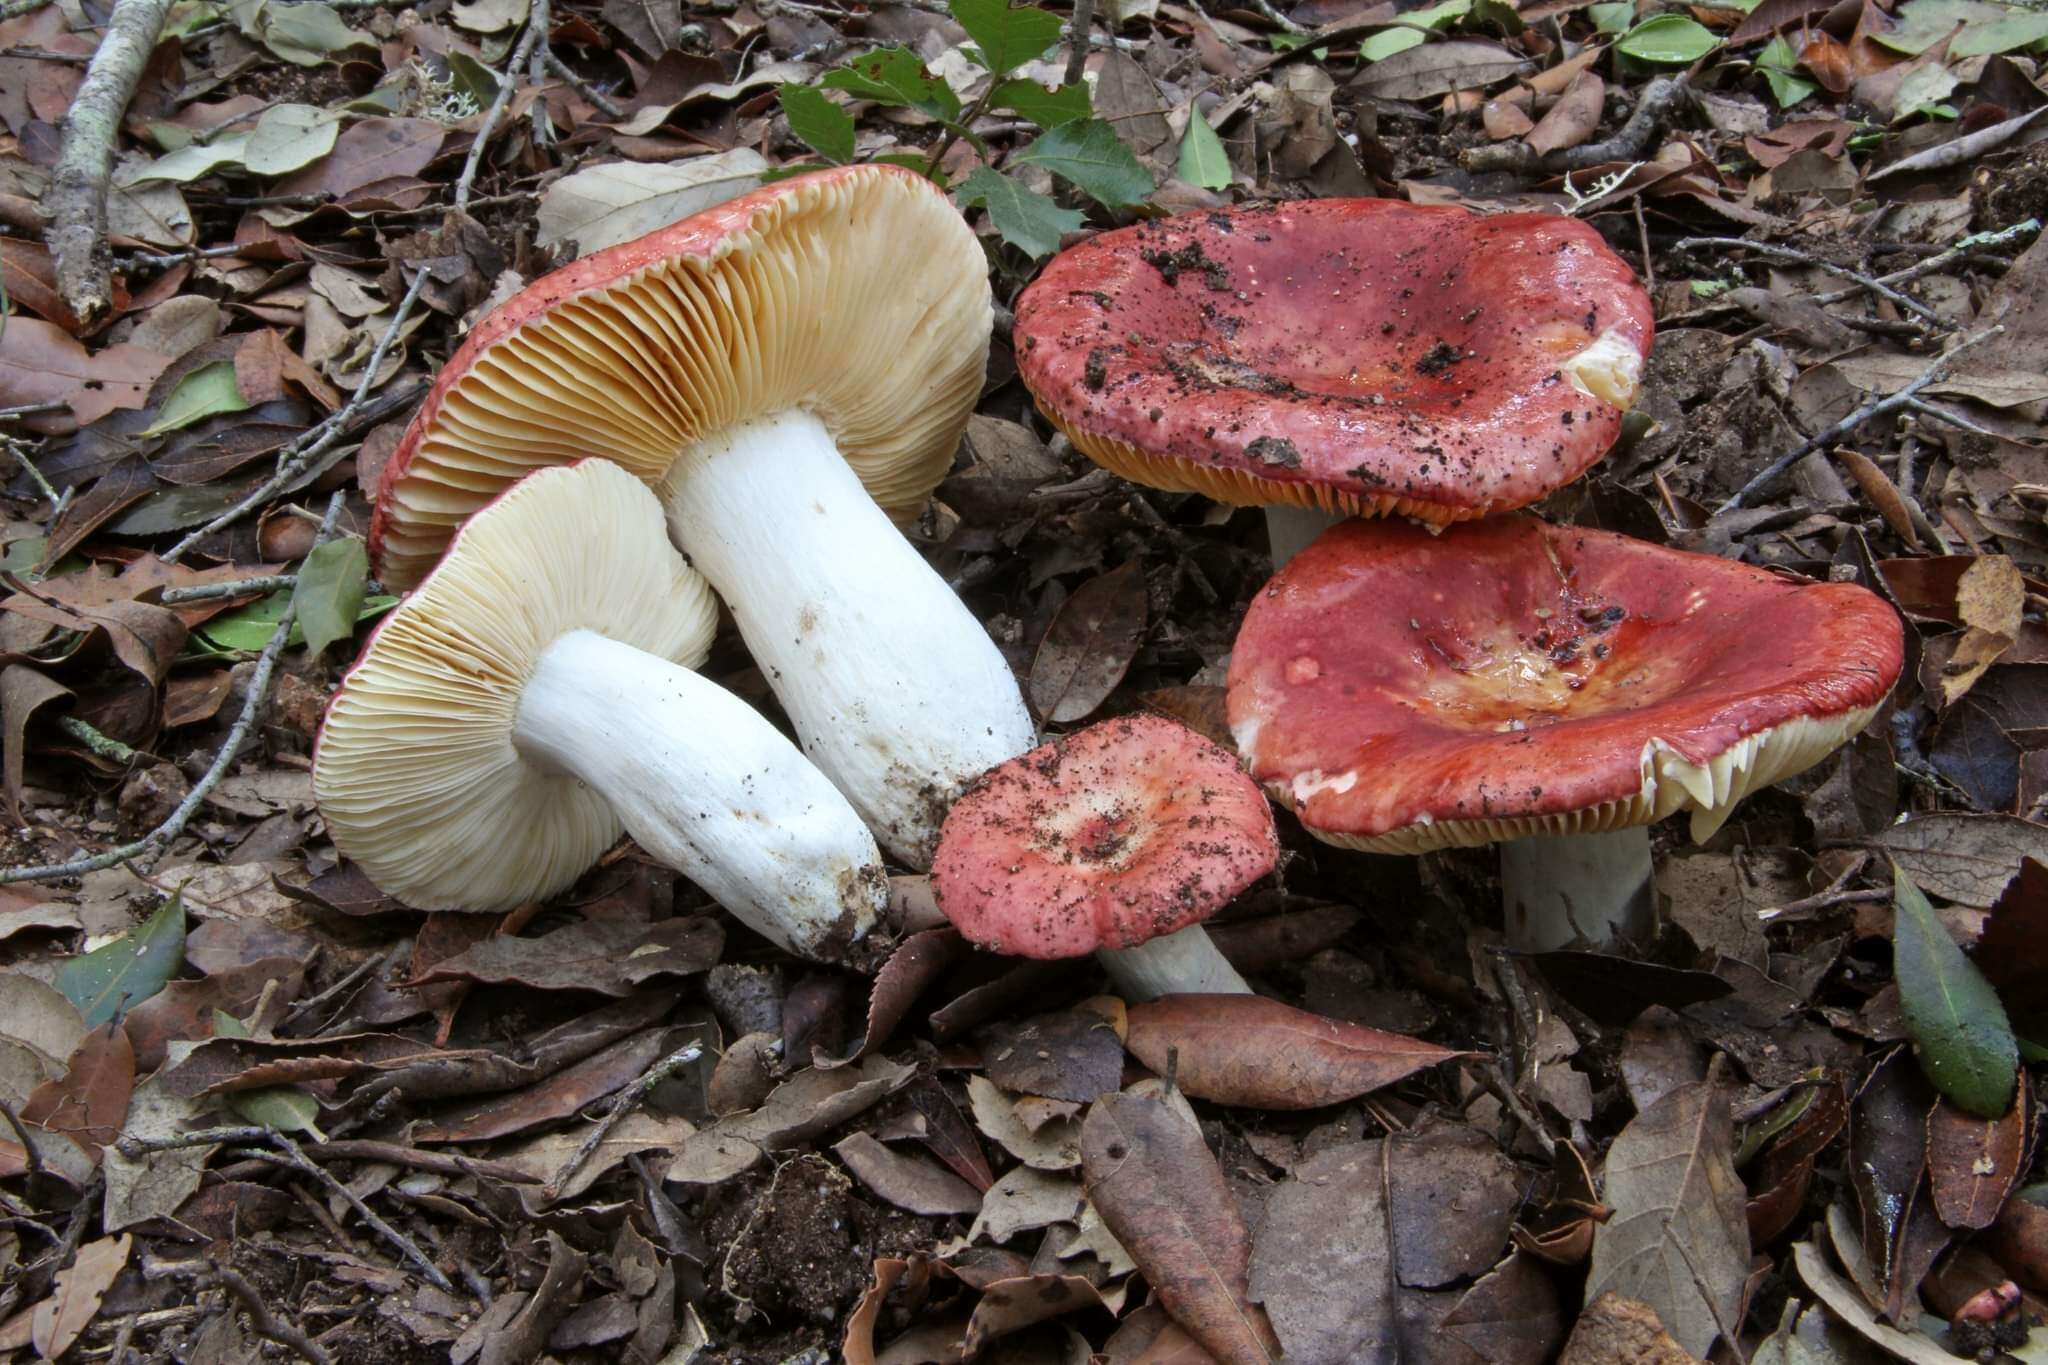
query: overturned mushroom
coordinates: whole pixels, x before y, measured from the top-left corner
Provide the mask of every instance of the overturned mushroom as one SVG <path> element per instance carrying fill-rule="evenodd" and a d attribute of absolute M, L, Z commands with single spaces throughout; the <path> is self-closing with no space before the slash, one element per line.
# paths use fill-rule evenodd
<path fill-rule="evenodd" d="M 1399 515 L 1440 526 L 1530 504 L 1579 476 L 1614 444 L 1652 340 L 1652 305 L 1628 268 L 1584 222 L 1531 212 L 1481 217 L 1463 209 L 1379 199 L 1325 199 L 1189 214 L 1098 235 L 1056 257 L 1017 302 L 1015 336 L 1018 371 L 1044 413 L 1092 460 L 1138 483 L 1267 508 L 1278 563 L 1339 516 Z"/>
<path fill-rule="evenodd" d="M 456 527 L 504 485 L 532 468 L 599 454 L 659 489 L 673 538 L 724 599 L 808 754 L 845 793 L 893 854 L 922 868 L 948 801 L 973 775 L 1035 743 L 1035 733 L 1011 669 L 979 623 L 890 521 L 913 517 L 948 467 L 982 384 L 992 316 L 985 255 L 973 233 L 929 181 L 889 165 L 864 165 L 790 178 L 545 276 L 483 320 L 445 368 L 386 469 L 371 538 L 383 581 L 398 588 L 419 581 Z"/>
<path fill-rule="evenodd" d="M 945 822 L 930 881 L 939 907 L 970 941 L 1001 952 L 1045 960 L 1095 953 L 1116 984 L 1133 1000 L 1173 993 L 1249 993 L 1249 988 L 1200 927 L 1201 922 L 1275 867 L 1279 847 L 1269 804 L 1228 753 L 1186 728 L 1164 718 L 1139 715 L 1103 721 L 992 769 L 960 798 Z"/>
<path fill-rule="evenodd" d="M 690 670 L 705 656 L 716 623 L 716 604 L 706 585 L 666 540 L 659 501 L 628 473 L 597 460 L 532 473 L 471 518 L 431 576 L 380 626 L 329 706 L 314 758 L 314 789 L 335 843 L 385 891 L 423 909 L 501 910 L 563 890 L 625 832 L 767 939 L 806 957 L 842 961 L 874 924 L 888 892 L 877 846 L 848 802 L 787 738 L 738 698 Z"/>
<path fill-rule="evenodd" d="M 1404 854 L 1501 842 L 1509 942 L 1531 951 L 1642 930 L 1648 908 L 1648 823 L 1688 810 L 1695 840 L 1710 838 L 1747 794 L 1808 768 L 1866 726 L 1902 671 L 1903 631 L 1896 613 L 1878 596 L 1849 584 L 1822 583 L 1622 537 L 1511 516 L 1452 528 L 1437 537 L 1408 523 L 1355 521 L 1330 529 L 1292 560 L 1255 598 L 1238 635 L 1229 674 L 1228 724 L 1254 775 L 1321 840 L 1363 851 Z"/>

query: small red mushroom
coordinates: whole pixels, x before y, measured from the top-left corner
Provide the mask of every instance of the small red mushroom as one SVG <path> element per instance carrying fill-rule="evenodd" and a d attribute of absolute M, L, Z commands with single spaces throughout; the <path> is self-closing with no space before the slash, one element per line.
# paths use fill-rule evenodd
<path fill-rule="evenodd" d="M 1056 960 L 1096 951 L 1114 981 L 1135 999 L 1187 992 L 1250 992 L 1198 925 L 1276 866 L 1278 843 L 1270 805 L 1230 754 L 1187 728 L 1161 717 L 1135 714 L 1091 726 L 992 768 L 957 801 L 943 824 L 930 878 L 938 906 L 972 943 L 1011 955 Z"/>
<path fill-rule="evenodd" d="M 1649 868 L 1643 825 L 1689 809 L 1695 840 L 1711 837 L 1745 795 L 1810 767 L 1869 723 L 1903 668 L 1903 630 L 1896 613 L 1872 592 L 1512 515 L 1432 533 L 1406 523 L 1353 521 L 1327 531 L 1278 573 L 1252 602 L 1234 646 L 1228 686 L 1228 722 L 1253 774 L 1321 840 L 1367 851 L 1399 854 L 1503 842 L 1510 936 L 1519 947 L 1553 948 L 1579 935 L 1602 939 Z"/>
<path fill-rule="evenodd" d="M 1324 199 L 1182 215 L 1096 236 L 1056 257 L 1016 304 L 1015 348 L 1019 372 L 1045 414 L 1097 463 L 1140 483 L 1248 505 L 1287 505 L 1333 515 L 1402 515 L 1440 526 L 1530 504 L 1579 476 L 1612 446 L 1654 334 L 1650 301 L 1628 267 L 1584 222 L 1530 212 L 1483 217 L 1460 208 L 1377 199 Z"/>

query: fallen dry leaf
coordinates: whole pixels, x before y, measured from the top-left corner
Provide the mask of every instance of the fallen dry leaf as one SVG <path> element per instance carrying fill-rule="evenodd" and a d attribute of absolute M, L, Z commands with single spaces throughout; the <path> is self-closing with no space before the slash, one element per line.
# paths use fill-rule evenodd
<path fill-rule="evenodd" d="M 97 1314 L 106 1291 L 127 1264 L 133 1243 L 132 1235 L 124 1233 L 116 1237 L 104 1238 L 81 1245 L 69 1266 L 58 1272 L 52 1294 L 35 1309 L 31 1337 L 38 1354 L 48 1361 L 60 1358 L 78 1340 Z"/>
<path fill-rule="evenodd" d="M 2026 1132 L 2029 1108 L 2027 1071 L 2021 1068 L 2013 1110 L 2000 1119 L 1988 1120 L 1966 1113 L 1944 1100 L 1938 1102 L 1929 1118 L 1927 1160 L 1935 1211 L 1950 1228 L 1976 1230 L 1992 1225 L 2024 1169 L 2027 1147 Z"/>

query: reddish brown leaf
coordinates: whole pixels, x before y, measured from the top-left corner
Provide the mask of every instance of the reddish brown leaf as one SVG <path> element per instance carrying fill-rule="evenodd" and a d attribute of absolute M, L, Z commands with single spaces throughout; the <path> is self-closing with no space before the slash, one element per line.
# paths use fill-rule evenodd
<path fill-rule="evenodd" d="M 1141 564 L 1135 559 L 1082 585 L 1059 609 L 1040 644 L 1029 675 L 1028 694 L 1035 710 L 1048 722 L 1069 723 L 1083 719 L 1097 710 L 1122 680 L 1144 639 L 1148 612 L 1147 591 Z"/>
<path fill-rule="evenodd" d="M 2047 1042 L 2048 1026 L 2048 864 L 2031 857 L 2023 858 L 2018 872 L 1995 903 L 1973 956 L 1977 965 L 1996 988 L 2021 1031 L 2033 1030 L 2032 1041 Z"/>
<path fill-rule="evenodd" d="M 1432 1065 L 1468 1054 L 1411 1038 L 1323 1018 L 1262 997 L 1245 995 L 1182 995 L 1130 1007 L 1127 1049 L 1154 1071 L 1165 1074 L 1170 1049 L 1178 1050 L 1177 1084 L 1191 1096 L 1219 1103 L 1271 1109 L 1308 1109 L 1336 1103 L 1376 1090 Z"/>
<path fill-rule="evenodd" d="M 226 969 L 198 980 L 177 980 L 124 1015 L 123 1027 L 134 1050 L 135 1067 L 146 1074 L 165 1063 L 169 1042 L 205 1040 L 214 1036 L 213 1013 L 217 1008 L 239 1018 L 246 1015 L 272 980 L 278 981 L 281 1001 L 287 1003 L 298 995 L 303 983 L 304 963 L 289 957 L 272 956 Z"/>
<path fill-rule="evenodd" d="M 190 1098 L 311 1079 L 341 1077 L 369 1071 L 391 1070 L 431 1060 L 494 1056 L 488 1053 L 447 1053 L 393 1034 L 364 1033 L 308 1040 L 215 1038 L 201 1044 L 179 1065 L 165 1074 L 165 1091 L 177 1098 Z"/>
<path fill-rule="evenodd" d="M 44 1083 L 25 1100 L 18 1114 L 23 1122 L 71 1138 L 95 1161 L 101 1148 L 116 1138 L 127 1112 L 135 1080 L 135 1055 L 126 1035 L 116 1023 L 110 1023 L 86 1035 L 71 1056 L 64 1077 Z"/>
<path fill-rule="evenodd" d="M 170 363 L 170 358 L 132 345 L 113 345 L 92 353 L 57 324 L 17 314 L 0 335 L 0 407 L 64 402 L 81 425 L 92 423 L 113 410 L 141 408 L 157 375 Z"/>
<path fill-rule="evenodd" d="M 405 118 L 367 118 L 342 131 L 331 153 L 315 164 L 286 178 L 272 188 L 278 195 L 329 194 L 342 195 L 380 181 L 416 175 L 429 164 L 446 135 L 446 129 L 432 120 Z"/>
<path fill-rule="evenodd" d="M 504 1136 L 567 1117 L 635 1080 L 663 1055 L 666 1031 L 651 1029 L 613 1045 L 527 1089 L 458 1110 L 442 1122 L 432 1124 L 415 1136 L 422 1142 L 455 1142 L 478 1141 Z"/>
<path fill-rule="evenodd" d="M 1604 103 L 1605 83 L 1600 76 L 1590 70 L 1581 73 L 1525 137 L 1524 141 L 1540 155 L 1576 146 L 1587 140 L 1598 128 Z"/>
<path fill-rule="evenodd" d="M 1838 40 L 1824 33 L 1816 33 L 1809 38 L 1800 52 L 1799 61 L 1823 88 L 1837 95 L 1847 92 L 1855 78 L 1854 62 L 1848 48 Z"/>
<path fill-rule="evenodd" d="M 133 1238 L 125 1233 L 117 1237 L 101 1239 L 82 1245 L 68 1267 L 58 1273 L 53 1294 L 36 1307 L 33 1322 L 33 1343 L 44 1360 L 56 1360 L 76 1342 L 96 1316 L 105 1294 L 128 1262 Z"/>
<path fill-rule="evenodd" d="M 1134 1259 L 1168 1313 L 1224 1365 L 1272 1365 L 1281 1352 L 1263 1311 L 1247 1301 L 1251 1240 L 1219 1166 L 1185 1106 L 1156 1086 L 1143 1083 L 1131 1090 L 1105 1096 L 1091 1105 L 1080 1136 L 1087 1194 L 1107 1226 Z"/>
<path fill-rule="evenodd" d="M 652 925 L 621 921 L 581 922 L 535 938 L 497 936 L 437 963 L 414 984 L 458 980 L 516 984 L 539 990 L 585 990 L 620 997 L 630 995 L 641 983 L 656 975 L 686 975 L 704 971 L 717 963 L 724 936 L 715 919 L 703 915 L 662 921 Z"/>
<path fill-rule="evenodd" d="M 1945 1101 L 1938 1102 L 1928 1124 L 1928 1163 L 1935 1209 L 1945 1224 L 1954 1229 L 1981 1229 L 1992 1225 L 2023 1169 L 2026 1155 L 2027 1073 L 2022 1067 L 2013 1111 L 1998 1120 L 1986 1120 L 1966 1113 Z"/>
<path fill-rule="evenodd" d="M 833 1151 L 873 1193 L 893 1205 L 924 1216 L 976 1213 L 982 1207 L 982 1195 L 966 1182 L 928 1159 L 892 1150 L 867 1133 L 853 1133 L 834 1146 Z"/>
<path fill-rule="evenodd" d="M 83 329 L 56 289 L 51 258 L 43 244 L 12 238 L 0 238 L 0 294 L 75 336 Z"/>
<path fill-rule="evenodd" d="M 827 1070 L 856 1062 L 888 1040 L 921 993 L 964 953 L 964 941 L 951 927 L 912 934 L 901 942 L 875 977 L 871 991 L 866 1030 L 851 1052 L 834 1060 L 813 1049 L 813 1064 Z"/>
<path fill-rule="evenodd" d="M 2048 1205 L 2020 1197 L 2009 1201 L 1983 1243 L 2010 1275 L 2023 1286 L 2036 1293 L 2048 1294 Z"/>
<path fill-rule="evenodd" d="M 31 717 L 40 708 L 57 699 L 72 696 L 70 690 L 26 664 L 10 664 L 0 671 L 0 744 L 4 744 L 4 755 L 0 755 L 0 768 L 4 768 L 4 779 L 0 779 L 0 798 L 4 803 L 11 825 L 18 827 L 24 825 L 19 805 L 24 776 L 24 767 L 27 747 L 26 730 Z"/>
<path fill-rule="evenodd" d="M 1226 720 L 1226 689 L 1218 685 L 1187 685 L 1158 689 L 1141 694 L 1140 700 L 1145 707 L 1179 722 L 1232 753 L 1237 751 Z"/>

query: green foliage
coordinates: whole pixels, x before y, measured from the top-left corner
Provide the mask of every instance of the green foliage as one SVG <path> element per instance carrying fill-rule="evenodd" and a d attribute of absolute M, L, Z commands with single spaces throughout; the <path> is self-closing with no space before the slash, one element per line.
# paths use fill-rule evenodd
<path fill-rule="evenodd" d="M 137 435 L 141 437 L 155 436 L 179 429 L 213 416 L 245 410 L 252 406 L 239 390 L 233 361 L 223 360 L 199 366 L 182 377 L 160 407 L 157 420 Z"/>
<path fill-rule="evenodd" d="M 988 103 L 990 109 L 1013 112 L 1043 129 L 1049 130 L 1070 122 L 1091 117 L 1093 112 L 1089 89 L 1085 83 L 1070 86 L 1046 87 L 1028 79 L 1013 78 L 998 82 L 990 92 Z"/>
<path fill-rule="evenodd" d="M 1130 208 L 1142 202 L 1155 186 L 1151 175 L 1106 121 L 1091 119 L 1069 123 L 1046 132 L 1039 139 L 1013 156 L 1013 162 L 1041 165 L 1109 208 Z"/>
<path fill-rule="evenodd" d="M 1035 259 L 1054 253 L 1064 233 L 1080 228 L 1084 220 L 1081 213 L 1060 207 L 1054 200 L 1029 189 L 1013 178 L 987 167 L 979 167 L 960 182 L 957 191 L 962 208 L 983 206 L 1003 239 Z"/>
<path fill-rule="evenodd" d="M 2012 1107 L 2019 1057 L 2013 1030 L 1993 988 L 1956 944 L 1919 888 L 1894 864 L 1894 972 L 1907 1031 L 1923 1071 L 1938 1091 L 1960 1108 L 1984 1118 L 2001 1118 Z"/>
<path fill-rule="evenodd" d="M 1799 64 L 1799 53 L 1783 35 L 1773 38 L 1759 53 L 1755 61 L 1756 69 L 1763 74 L 1775 100 L 1781 109 L 1791 108 L 1814 94 L 1819 88 L 1816 83 L 1794 74 Z"/>
<path fill-rule="evenodd" d="M 828 72 L 818 83 L 825 88 L 842 90 L 861 98 L 889 105 L 913 108 L 943 122 L 957 122 L 961 112 L 959 99 L 945 82 L 932 75 L 915 53 L 901 47 L 881 48 L 855 58 L 845 67 Z"/>
<path fill-rule="evenodd" d="M 1041 57 L 1059 40 L 1061 22 L 1054 14 L 1030 6 L 1014 7 L 1006 0 L 949 0 L 950 11 L 979 49 L 981 63 L 999 77 Z"/>
<path fill-rule="evenodd" d="M 319 1104 L 312 1096 L 293 1086 L 272 1086 L 230 1092 L 225 1098 L 235 1113 L 249 1123 L 285 1132 L 303 1132 L 317 1140 L 326 1140 L 318 1126 Z M 217 1009 L 213 1013 L 214 1036 L 241 1039 L 251 1038 L 250 1030 L 241 1020 L 225 1011 Z"/>
<path fill-rule="evenodd" d="M 855 148 L 855 125 L 851 116 L 817 89 L 807 86 L 784 84 L 778 89 L 778 100 L 794 134 L 828 161 L 842 165 L 852 160 Z"/>
<path fill-rule="evenodd" d="M 360 616 L 368 578 L 368 562 L 362 539 L 352 536 L 320 544 L 305 558 L 299 569 L 293 597 L 298 624 L 311 654 L 318 655 L 332 642 L 350 637 Z"/>
<path fill-rule="evenodd" d="M 1661 64 L 1690 64 L 1720 46 L 1721 39 L 1696 20 L 1677 14 L 1664 14 L 1647 19 L 1636 25 L 1616 43 L 1617 51 L 1638 61 Z"/>
<path fill-rule="evenodd" d="M 76 1007 L 89 1030 L 121 1017 L 129 1008 L 157 994 L 183 963 L 186 929 L 181 895 L 175 895 L 133 932 L 65 963 L 56 978 L 56 988 Z"/>
<path fill-rule="evenodd" d="M 1230 186 L 1234 175 L 1220 137 L 1196 109 L 1191 114 L 1180 148 L 1177 172 L 1180 179 L 1207 189 L 1220 190 Z"/>

